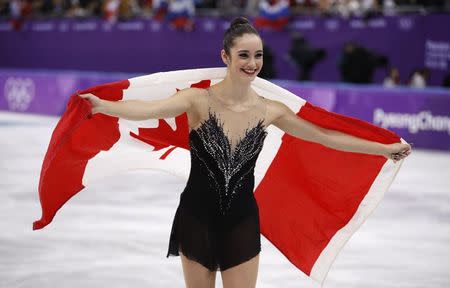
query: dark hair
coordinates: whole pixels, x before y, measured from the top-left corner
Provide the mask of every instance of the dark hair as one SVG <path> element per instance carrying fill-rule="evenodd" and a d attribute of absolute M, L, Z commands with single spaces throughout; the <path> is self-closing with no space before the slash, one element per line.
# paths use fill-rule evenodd
<path fill-rule="evenodd" d="M 251 24 L 247 18 L 243 17 L 238 17 L 234 19 L 231 21 L 230 26 L 225 32 L 223 42 L 223 48 L 229 56 L 230 48 L 234 46 L 234 40 L 239 37 L 245 34 L 254 34 L 260 37 L 259 33 L 257 31 Z"/>

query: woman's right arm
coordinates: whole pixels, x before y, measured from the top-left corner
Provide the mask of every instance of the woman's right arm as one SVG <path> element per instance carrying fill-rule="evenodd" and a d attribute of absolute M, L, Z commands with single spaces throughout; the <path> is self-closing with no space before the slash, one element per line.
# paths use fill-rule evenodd
<path fill-rule="evenodd" d="M 157 119 L 174 117 L 191 109 L 194 97 L 198 94 L 200 89 L 196 88 L 189 88 L 179 91 L 175 94 L 167 98 L 147 101 L 143 100 L 135 100 L 113 101 L 103 100 L 92 94 L 80 94 L 79 96 L 90 101 L 92 105 L 92 114 L 99 113 L 130 120 L 136 120 Z"/>

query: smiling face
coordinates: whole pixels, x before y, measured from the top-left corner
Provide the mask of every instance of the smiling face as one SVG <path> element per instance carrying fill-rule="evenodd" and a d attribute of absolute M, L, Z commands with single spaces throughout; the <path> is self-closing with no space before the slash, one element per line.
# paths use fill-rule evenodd
<path fill-rule="evenodd" d="M 239 37 L 235 38 L 228 54 L 223 49 L 221 52 L 222 59 L 228 67 L 228 71 L 232 79 L 248 82 L 253 80 L 260 71 L 263 64 L 263 45 L 261 39 L 258 35 L 246 33 Z"/>

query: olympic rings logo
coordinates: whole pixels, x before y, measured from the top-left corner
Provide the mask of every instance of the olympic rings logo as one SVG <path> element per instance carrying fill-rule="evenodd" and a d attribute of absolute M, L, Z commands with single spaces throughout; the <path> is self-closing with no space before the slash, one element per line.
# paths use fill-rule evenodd
<path fill-rule="evenodd" d="M 401 18 L 398 23 L 400 28 L 400 29 L 407 30 L 411 30 L 414 25 L 414 20 L 410 18 Z"/>
<path fill-rule="evenodd" d="M 30 104 L 35 96 L 35 85 L 32 79 L 28 78 L 17 78 L 11 77 L 6 80 L 4 88 L 4 94 L 8 104 L 9 109 L 13 111 L 25 111 L 29 108 Z"/>

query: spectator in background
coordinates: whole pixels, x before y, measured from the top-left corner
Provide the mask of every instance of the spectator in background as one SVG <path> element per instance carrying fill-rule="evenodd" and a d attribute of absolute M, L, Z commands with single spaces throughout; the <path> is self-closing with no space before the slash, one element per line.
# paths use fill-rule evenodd
<path fill-rule="evenodd" d="M 65 2 L 67 1 L 61 0 L 45 0 L 43 1 L 39 1 L 39 9 L 41 13 L 45 15 L 56 16 L 63 16 L 65 12 L 66 7 L 65 6 Z"/>
<path fill-rule="evenodd" d="M 195 15 L 195 6 L 193 0 L 169 0 L 169 2 L 166 19 L 169 23 L 171 27 L 180 30 L 188 31 L 192 31 L 194 23 L 193 18 Z"/>
<path fill-rule="evenodd" d="M 400 77 L 399 70 L 395 67 L 391 67 L 387 76 L 384 80 L 383 85 L 385 87 L 395 87 L 400 85 Z"/>
<path fill-rule="evenodd" d="M 0 0 L 0 17 L 2 17 L 6 16 L 10 14 L 9 9 L 9 0 Z"/>
<path fill-rule="evenodd" d="M 168 12 L 169 0 L 153 0 L 153 7 L 154 15 L 154 19 L 158 21 L 163 21 L 165 18 Z"/>
<path fill-rule="evenodd" d="M 334 4 L 334 0 L 319 0 L 317 1 L 318 3 L 317 8 L 322 14 L 329 15 L 332 9 L 332 5 Z"/>
<path fill-rule="evenodd" d="M 258 14 L 258 9 L 260 1 L 261 0 L 246 0 L 244 7 L 244 14 L 250 16 L 256 17 Z"/>
<path fill-rule="evenodd" d="M 444 77 L 443 84 L 442 86 L 448 88 L 450 88 L 450 73 L 448 74 Z"/>
<path fill-rule="evenodd" d="M 383 11 L 385 14 L 393 14 L 395 9 L 397 6 L 395 0 L 386 0 L 382 1 Z"/>
<path fill-rule="evenodd" d="M 89 1 L 85 0 L 86 1 L 80 0 L 70 0 L 68 6 L 68 8 L 66 14 L 67 17 L 85 17 L 90 15 L 89 11 L 86 9 L 87 4 L 89 4 Z"/>
<path fill-rule="evenodd" d="M 259 5 L 259 16 L 256 17 L 254 24 L 256 28 L 269 28 L 279 30 L 285 28 L 289 22 L 289 0 L 262 0 Z"/>
<path fill-rule="evenodd" d="M 321 0 L 297 0 L 293 1 L 298 5 L 307 8 L 314 8 L 319 6 L 320 2 L 324 2 Z M 328 1 L 326 2 L 330 2 L 332 1 Z"/>
<path fill-rule="evenodd" d="M 120 0 L 106 0 L 105 2 L 104 0 L 102 11 L 103 11 L 104 19 L 108 21 L 109 22 L 113 23 L 117 21 L 119 14 L 119 12 Z"/>
<path fill-rule="evenodd" d="M 264 64 L 261 69 L 258 75 L 260 77 L 264 79 L 272 79 L 276 78 L 276 72 L 273 62 L 274 64 L 274 55 L 270 47 L 265 44 L 263 44 L 263 62 Z"/>
<path fill-rule="evenodd" d="M 34 0 L 33 3 L 33 14 L 41 16 L 41 15 L 50 16 L 80 17 L 99 16 L 101 8 L 102 0 Z"/>
<path fill-rule="evenodd" d="M 25 19 L 31 15 L 33 10 L 32 3 L 31 1 L 21 0 L 13 0 L 10 2 L 9 9 L 11 17 L 11 22 L 10 22 L 14 30 L 20 30 L 22 27 L 25 21 Z"/>
<path fill-rule="evenodd" d="M 333 4 L 334 0 L 291 0 L 291 7 L 294 5 L 297 6 L 299 11 L 307 11 L 311 13 L 316 12 L 314 11 L 326 12 L 324 13 L 329 12 L 330 9 Z M 292 3 L 293 1 L 294 3 L 293 5 Z"/>
<path fill-rule="evenodd" d="M 375 13 L 375 12 L 379 11 L 379 5 L 378 0 L 335 0 L 337 10 L 340 15 L 346 18 L 353 15 L 356 16 L 362 16 Z"/>
<path fill-rule="evenodd" d="M 203 8 L 208 9 L 216 9 L 217 7 L 218 1 L 216 0 L 194 0 L 195 6 L 196 8 L 203 9 Z M 246 2 L 250 1 L 251 0 L 246 0 Z"/>
<path fill-rule="evenodd" d="M 429 71 L 427 68 L 424 68 L 420 69 L 416 69 L 412 74 L 409 81 L 409 86 L 415 88 L 424 88 L 427 86 L 427 82 L 429 77 Z"/>
<path fill-rule="evenodd" d="M 326 51 L 324 49 L 316 48 L 311 47 L 307 40 L 299 33 L 293 33 L 292 38 L 291 47 L 289 52 L 289 56 L 296 65 L 299 71 L 297 79 L 301 81 L 307 81 L 311 80 L 311 75 L 313 70 L 317 63 L 321 61 L 326 55 Z"/>
<path fill-rule="evenodd" d="M 218 12 L 223 15 L 235 15 L 239 14 L 256 15 L 256 9 L 258 5 L 261 0 L 212 0 L 218 2 L 214 6 L 218 8 Z M 204 0 L 200 0 L 198 1 L 202 1 Z M 251 9 L 254 8 L 254 10 Z M 211 1 L 209 0 L 206 1 Z"/>
<path fill-rule="evenodd" d="M 134 17 L 139 14 L 140 9 L 138 4 L 136 0 L 121 0 L 120 3 L 118 10 L 119 18 L 121 20 L 126 20 L 130 19 Z"/>
<path fill-rule="evenodd" d="M 385 56 L 376 54 L 361 46 L 351 42 L 345 44 L 340 57 L 338 65 L 341 76 L 341 81 L 346 82 L 364 84 L 372 83 L 373 75 L 376 68 L 384 67 L 388 64 L 388 60 Z"/>
<path fill-rule="evenodd" d="M 396 0 L 396 1 L 399 5 L 408 6 L 419 6 L 427 8 L 433 7 L 436 8 L 443 8 L 449 0 Z"/>
<path fill-rule="evenodd" d="M 103 14 L 105 19 L 110 22 L 114 22 L 118 20 L 127 20 L 134 17 L 139 14 L 140 10 L 139 6 L 136 0 L 106 0 L 103 5 Z"/>
<path fill-rule="evenodd" d="M 152 14 L 152 3 L 155 1 L 149 0 L 140 0 L 139 4 L 141 9 L 141 15 L 145 17 L 146 18 L 150 18 Z"/>

